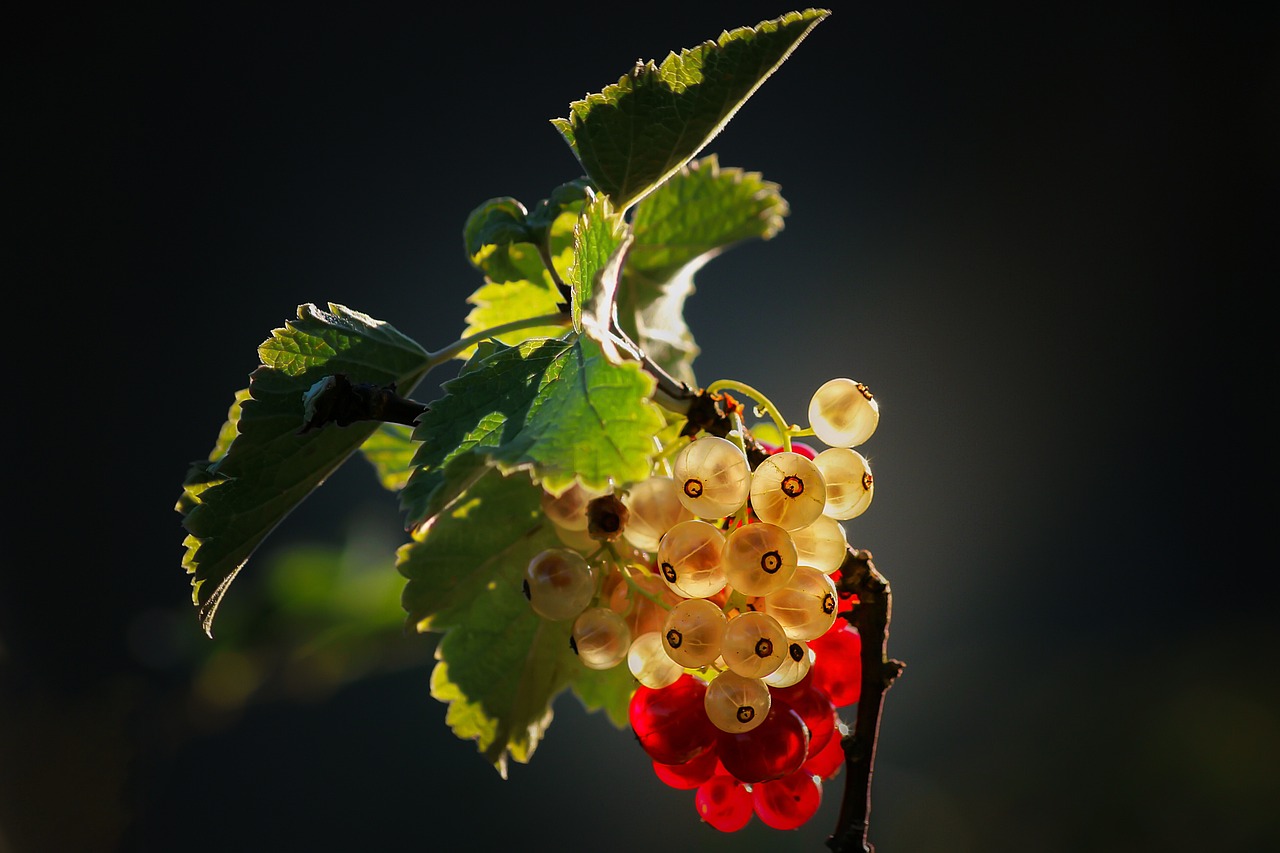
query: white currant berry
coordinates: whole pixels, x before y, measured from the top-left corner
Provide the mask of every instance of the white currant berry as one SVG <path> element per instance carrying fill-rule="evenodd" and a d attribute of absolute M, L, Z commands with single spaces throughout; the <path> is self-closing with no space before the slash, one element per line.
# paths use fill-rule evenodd
<path fill-rule="evenodd" d="M 878 403 L 866 386 L 847 378 L 835 378 L 826 382 L 812 395 L 809 407 L 809 421 L 816 437 L 829 446 L 850 448 L 862 444 L 872 435 L 878 425 L 879 413 Z"/>
<path fill-rule="evenodd" d="M 768 685 L 760 679 L 739 675 L 731 670 L 719 674 L 708 686 L 704 699 L 704 705 L 708 717 L 717 728 L 730 733 L 741 733 L 749 731 L 763 723 L 771 708 L 771 694 Z"/>
<path fill-rule="evenodd" d="M 826 514 L 819 516 L 812 524 L 789 533 L 797 552 L 798 564 L 814 567 L 825 572 L 832 572 L 841 566 L 847 554 L 847 535 L 845 529 L 836 519 Z M 830 505 L 830 486 L 828 486 L 828 508 Z"/>
<path fill-rule="evenodd" d="M 727 617 L 715 604 L 705 598 L 685 599 L 673 607 L 664 623 L 662 639 L 664 648 L 671 659 L 683 667 L 696 668 L 710 664 L 720 655 L 723 636 L 727 623 Z"/>
<path fill-rule="evenodd" d="M 788 642 L 785 660 L 778 669 L 762 678 L 768 686 L 780 688 L 791 686 L 801 681 L 809 672 L 815 659 L 815 654 L 805 641 L 792 639 Z"/>
<path fill-rule="evenodd" d="M 641 684 L 654 689 L 660 689 L 676 682 L 684 672 L 684 667 L 672 659 L 663 646 L 662 634 L 658 631 L 649 631 L 636 636 L 629 649 L 627 657 L 628 666 L 632 674 Z"/>
<path fill-rule="evenodd" d="M 808 457 L 793 451 L 784 451 L 766 457 L 752 474 L 750 489 L 751 506 L 757 518 L 764 522 L 774 524 L 788 531 L 797 530 L 810 524 L 822 514 L 826 504 L 825 484 L 820 471 Z"/>
<path fill-rule="evenodd" d="M 694 515 L 679 498 L 679 488 L 672 477 L 656 476 L 632 485 L 624 495 L 623 500 L 630 513 L 627 525 L 624 529 L 623 536 L 632 546 L 648 552 L 656 551 L 663 534 L 678 522 L 695 519 Z"/>
<path fill-rule="evenodd" d="M 614 668 L 627 656 L 631 642 L 631 632 L 624 618 L 613 610 L 603 607 L 589 607 L 578 616 L 573 625 L 571 637 L 571 646 L 584 665 L 591 669 L 604 670 Z"/>
<path fill-rule="evenodd" d="M 544 550 L 533 557 L 526 568 L 523 589 L 535 612 L 544 618 L 554 621 L 561 621 L 576 617 L 589 605 L 595 594 L 596 575 L 582 555 L 569 549 L 554 548 Z"/>
<path fill-rule="evenodd" d="M 788 584 L 781 589 L 763 598 L 765 612 L 774 617 L 790 638 L 810 641 L 824 634 L 834 623 L 838 615 L 837 591 L 833 580 L 821 570 L 807 566 L 799 566 Z"/>
<path fill-rule="evenodd" d="M 874 484 L 872 473 L 868 462 L 862 454 L 850 448 L 832 447 L 816 455 L 814 462 L 822 473 L 827 487 L 827 501 L 824 514 L 838 520 L 848 520 L 862 514 L 869 506 L 873 498 Z"/>
<path fill-rule="evenodd" d="M 762 678 L 777 670 L 785 661 L 789 641 L 781 625 L 767 613 L 756 611 L 743 611 L 728 621 L 722 641 L 722 655 L 728 668 L 737 674 L 751 678 Z"/>
<path fill-rule="evenodd" d="M 722 561 L 727 582 L 735 590 L 749 596 L 762 596 L 782 587 L 789 581 L 798 563 L 797 550 L 788 532 L 779 526 L 764 521 L 740 526 L 730 531 L 725 540 Z"/>
<path fill-rule="evenodd" d="M 673 478 L 677 486 L 679 500 L 698 518 L 722 518 L 736 513 L 745 503 L 750 492 L 751 472 L 745 453 L 734 442 L 715 436 L 703 435 L 683 447 L 672 462 Z"/>
<path fill-rule="evenodd" d="M 553 523 L 551 526 L 557 538 L 566 547 L 582 554 L 589 554 L 599 550 L 601 543 L 592 538 L 585 528 L 578 530 L 572 530 Z"/>
<path fill-rule="evenodd" d="M 657 557 L 659 573 L 674 592 L 689 598 L 706 598 L 719 592 L 726 584 L 726 576 L 721 562 L 725 536 L 717 527 L 699 518 L 677 523 L 668 530 L 659 543 Z"/>
<path fill-rule="evenodd" d="M 541 492 L 540 501 L 544 514 L 556 525 L 568 531 L 586 531 L 588 524 L 586 507 L 591 499 L 605 493 L 597 490 L 591 490 L 576 481 L 557 496 L 545 490 Z"/>

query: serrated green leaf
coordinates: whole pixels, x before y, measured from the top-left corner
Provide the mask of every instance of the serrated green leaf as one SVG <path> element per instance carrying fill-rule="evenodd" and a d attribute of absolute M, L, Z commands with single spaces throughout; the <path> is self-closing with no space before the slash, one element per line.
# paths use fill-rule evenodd
<path fill-rule="evenodd" d="M 525 566 L 539 551 L 560 545 L 540 508 L 539 491 L 525 476 L 503 477 L 490 468 L 488 474 L 473 486 L 462 501 L 414 537 L 416 541 L 399 549 L 397 568 L 408 580 L 401 600 L 409 620 L 420 631 L 442 632 L 431 680 L 432 696 L 448 704 L 446 722 L 460 739 L 476 739 L 479 751 L 506 777 L 508 759 L 527 763 L 552 719 L 552 699 L 572 682 L 582 668 L 568 645 L 572 623 L 543 620 L 530 607 L 521 590 Z"/>
<path fill-rule="evenodd" d="M 637 205 L 632 222 L 634 241 L 630 248 L 616 302 L 619 324 L 656 364 L 678 379 L 696 387 L 692 364 L 699 351 L 684 318 L 685 301 L 694 291 L 694 277 L 704 264 L 730 247 L 750 239 L 772 239 L 782 228 L 789 209 L 776 184 L 762 180 L 759 173 L 720 167 L 716 157 L 711 155 L 687 164 Z"/>
<path fill-rule="evenodd" d="M 548 199 L 541 200 L 526 219 L 521 203 L 511 198 L 491 199 L 473 210 L 464 229 L 464 240 L 472 264 L 486 273 L 485 283 L 466 300 L 474 306 L 466 318 L 466 326 L 461 336 L 465 338 L 506 323 L 557 313 L 563 309 L 564 299 L 538 248 L 544 241 L 555 275 L 564 280 L 574 259 L 574 226 L 583 202 L 591 191 L 585 179 L 566 183 L 556 188 Z M 530 327 L 498 335 L 497 339 L 511 346 L 533 338 L 561 336 L 564 332 L 563 326 Z M 454 358 L 469 359 L 476 349 L 470 346 L 457 352 Z"/>
<path fill-rule="evenodd" d="M 570 234 L 572 223 L 586 202 L 595 195 L 593 185 L 585 178 L 580 178 L 557 186 L 547 198 L 539 201 L 527 218 L 528 226 L 535 237 L 555 230 L 566 214 L 570 216 Z"/>
<path fill-rule="evenodd" d="M 487 340 L 456 377 L 441 384 L 444 396 L 430 404 L 415 426 L 414 439 L 420 443 L 412 464 L 414 469 L 399 498 L 408 530 L 429 521 L 461 492 L 476 471 L 476 460 L 464 459 L 475 447 L 499 445 L 508 430 L 513 437 L 538 392 L 539 380 L 550 364 L 572 345 L 567 341 L 540 339 L 511 347 Z M 479 457 L 485 467 L 491 464 L 487 457 Z M 456 459 L 461 461 L 449 470 L 449 466 Z M 448 470 L 455 472 L 452 477 L 445 476 Z M 467 470 L 459 475 L 459 465 Z"/>
<path fill-rule="evenodd" d="M 588 332 L 602 346 L 610 347 L 609 332 L 614 296 L 630 237 L 626 223 L 613 209 L 607 197 L 600 196 L 593 199 L 584 209 L 575 226 L 573 262 L 566 280 L 573 294 L 572 317 L 575 330 Z"/>
<path fill-rule="evenodd" d="M 465 250 L 471 263 L 493 280 L 499 282 L 514 280 L 524 277 L 523 271 L 513 264 L 508 255 L 510 248 L 515 244 L 535 242 L 526 222 L 526 208 L 517 200 L 510 197 L 500 197 L 485 201 L 472 210 L 464 225 L 463 233 Z"/>
<path fill-rule="evenodd" d="M 654 452 L 653 436 L 663 425 L 663 417 L 649 399 L 654 389 L 654 379 L 633 363 L 617 365 L 605 358 L 596 342 L 582 338 L 552 361 L 540 377 L 538 391 L 518 432 L 487 453 L 505 473 L 526 469 L 547 490 L 558 495 L 577 479 L 591 488 L 604 489 L 611 482 L 630 482 L 648 477 Z"/>
<path fill-rule="evenodd" d="M 574 151 L 590 180 L 622 212 L 659 185 L 713 139 L 747 99 L 779 67 L 813 28 L 830 14 L 829 10 L 810 9 L 722 33 L 718 39 L 668 55 L 660 66 L 651 61 L 642 63 L 601 92 L 570 104 L 570 117 L 554 119 L 553 123 Z"/>
<path fill-rule="evenodd" d="M 467 301 L 475 306 L 466 317 L 467 324 L 461 336 L 465 338 L 510 322 L 557 313 L 563 309 L 563 299 L 548 275 L 542 270 L 540 281 L 520 280 L 501 283 L 488 282 L 473 293 Z M 532 338 L 556 337 L 565 334 L 564 326 L 551 325 L 530 327 L 497 335 L 496 339 L 510 346 Z M 468 359 L 474 352 L 474 346 L 458 351 L 457 358 Z"/>
<path fill-rule="evenodd" d="M 454 500 L 480 471 L 480 464 L 466 456 L 479 453 L 485 465 L 496 464 L 506 473 L 524 469 L 548 490 L 558 494 L 577 479 L 594 488 L 605 488 L 611 480 L 623 483 L 648 477 L 654 449 L 652 436 L 665 424 L 659 410 L 650 401 L 654 380 L 634 364 L 615 365 L 608 361 L 594 342 L 580 337 L 577 341 L 532 340 L 515 347 L 493 347 L 483 359 L 469 362 L 464 372 L 441 386 L 447 395 L 430 405 L 415 427 L 414 439 L 422 442 L 413 462 L 415 469 L 400 497 L 409 530 L 425 523 Z"/>
<path fill-rule="evenodd" d="M 431 366 L 427 351 L 390 325 L 331 302 L 328 313 L 309 303 L 299 307 L 296 320 L 277 330 L 259 348 L 260 366 L 251 374 L 248 395 L 240 403 L 235 435 L 218 460 L 194 463 L 177 506 L 188 534 L 182 566 L 192 575 L 193 596 L 204 631 L 211 633 L 212 621 L 227 588 L 265 537 L 368 438 L 378 425 L 361 423 L 344 428 L 332 427 L 298 434 L 303 422 L 303 394 L 320 376 L 345 372 L 353 381 L 395 385 L 404 394 L 410 393 Z"/>
<path fill-rule="evenodd" d="M 401 424 L 381 423 L 360 448 L 361 453 L 374 468 L 383 487 L 391 491 L 398 491 L 404 487 L 412 471 L 412 460 L 416 450 L 416 444 L 412 439 L 412 428 Z"/>

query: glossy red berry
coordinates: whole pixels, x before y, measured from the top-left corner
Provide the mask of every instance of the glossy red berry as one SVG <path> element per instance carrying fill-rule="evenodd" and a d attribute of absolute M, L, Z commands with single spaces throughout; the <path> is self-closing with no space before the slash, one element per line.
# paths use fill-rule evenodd
<path fill-rule="evenodd" d="M 820 751 L 810 757 L 803 765 L 803 770 L 824 779 L 830 779 L 844 766 L 845 756 L 841 735 L 837 730 Z"/>
<path fill-rule="evenodd" d="M 709 749 L 683 764 L 665 764 L 653 761 L 654 772 L 662 782 L 670 787 L 681 790 L 689 790 L 697 788 L 714 775 L 719 765 L 717 752 L 713 749 Z"/>
<path fill-rule="evenodd" d="M 751 796 L 754 813 L 767 825 L 780 830 L 795 829 L 807 822 L 817 811 L 821 803 L 822 783 L 817 777 L 801 770 L 783 778 L 754 785 Z"/>
<path fill-rule="evenodd" d="M 825 691 L 837 708 L 857 703 L 860 695 L 862 669 L 861 664 L 861 638 L 857 630 L 845 620 L 839 619 L 832 628 L 808 644 L 815 654 L 814 662 L 809 675 L 821 689 Z"/>
<path fill-rule="evenodd" d="M 652 759 L 663 764 L 675 765 L 682 764 L 702 754 L 715 743 L 718 731 L 707 717 L 704 706 L 706 683 L 686 673 L 668 687 L 656 689 L 641 685 L 632 696 L 629 707 L 630 723 L 641 745 Z"/>
<path fill-rule="evenodd" d="M 773 702 L 783 702 L 797 712 L 804 720 L 810 732 L 808 756 L 814 756 L 824 748 L 832 736 L 836 728 L 837 716 L 836 706 L 824 689 L 816 683 L 811 671 L 803 679 L 794 685 L 772 689 Z"/>
<path fill-rule="evenodd" d="M 735 832 L 746 826 L 751 820 L 753 813 L 753 805 L 752 796 L 745 785 L 731 776 L 716 774 L 698 787 L 695 797 L 695 807 L 702 820 L 721 832 Z"/>
<path fill-rule="evenodd" d="M 764 722 L 749 731 L 738 733 L 721 732 L 717 741 L 717 749 L 721 763 L 730 774 L 743 782 L 754 783 L 782 777 L 799 770 L 808 755 L 809 731 L 799 713 L 782 703 L 776 707 L 772 707 Z"/>

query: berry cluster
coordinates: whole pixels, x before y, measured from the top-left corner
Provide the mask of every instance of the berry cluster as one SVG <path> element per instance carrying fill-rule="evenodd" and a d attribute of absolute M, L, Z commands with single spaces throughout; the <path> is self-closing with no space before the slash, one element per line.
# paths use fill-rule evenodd
<path fill-rule="evenodd" d="M 742 442 L 707 434 L 680 441 L 667 470 L 612 494 L 592 492 L 577 484 L 558 496 L 544 493 L 543 508 L 565 546 L 540 552 L 527 566 L 524 591 L 535 611 L 546 620 L 572 620 L 571 647 L 585 666 L 604 670 L 626 663 L 638 683 L 629 705 L 631 727 L 661 780 L 674 788 L 696 790 L 695 805 L 702 820 L 725 832 L 740 830 L 755 816 L 771 828 L 792 829 L 810 819 L 821 803 L 822 784 L 844 765 L 837 709 L 858 702 L 860 686 L 860 636 L 839 614 L 857 603 L 838 594 L 839 571 L 848 550 L 842 522 L 864 513 L 873 496 L 873 481 L 866 458 L 852 448 L 868 439 L 878 424 L 878 405 L 863 384 L 835 378 L 814 392 L 809 407 L 809 429 L 789 428 L 782 445 L 768 446 L 769 455 L 751 470 Z M 820 453 L 789 436 L 812 434 L 829 447 Z"/>

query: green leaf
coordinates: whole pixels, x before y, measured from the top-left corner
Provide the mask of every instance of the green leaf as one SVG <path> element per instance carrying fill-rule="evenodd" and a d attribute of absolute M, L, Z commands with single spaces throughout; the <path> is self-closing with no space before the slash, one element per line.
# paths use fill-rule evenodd
<path fill-rule="evenodd" d="M 572 685 L 573 691 L 588 712 L 603 711 L 615 727 L 621 729 L 629 725 L 629 702 L 638 684 L 625 660 L 608 670 L 593 670 L 579 663 L 579 671 Z"/>
<path fill-rule="evenodd" d="M 523 205 L 509 197 L 489 200 L 472 211 L 464 230 L 464 240 L 471 263 L 486 273 L 485 283 L 466 300 L 474 306 L 466 318 L 466 326 L 460 337 L 467 337 L 509 322 L 557 313 L 563 309 L 564 299 L 538 248 L 544 242 L 556 275 L 565 278 L 574 259 L 574 227 L 584 200 L 591 193 L 587 182 L 580 180 L 563 184 L 535 206 L 533 214 L 526 217 Z M 497 339 L 511 346 L 533 338 L 561 336 L 565 331 L 561 325 L 531 327 L 498 335 Z M 456 358 L 469 360 L 476 347 L 470 347 L 457 351 Z"/>
<path fill-rule="evenodd" d="M 264 538 L 374 432 L 375 422 L 298 433 L 303 424 L 303 395 L 314 382 L 326 375 L 346 372 L 354 382 L 393 383 L 408 395 L 432 366 L 425 350 L 390 325 L 333 303 L 327 313 L 308 303 L 298 308 L 297 319 L 277 330 L 259 348 L 261 364 L 251 376 L 247 397 L 238 397 L 239 417 L 224 427 L 215 451 L 226 448 L 217 458 L 193 463 L 177 507 L 187 531 L 183 566 L 192 576 L 193 596 L 204 631 L 211 634 L 214 615 L 228 587 Z M 234 439 L 223 445 L 229 429 L 234 429 Z"/>
<path fill-rule="evenodd" d="M 506 777 L 508 758 L 527 763 L 552 719 L 551 702 L 583 669 L 569 648 L 571 621 L 552 622 L 537 616 L 522 593 L 524 570 L 533 555 L 560 544 L 540 508 L 539 491 L 525 476 L 503 477 L 491 468 L 456 506 L 414 537 L 416 541 L 399 549 L 397 568 L 408 580 L 401 599 L 410 623 L 419 630 L 444 633 L 435 651 L 438 662 L 431 676 L 431 695 L 448 705 L 446 722 L 460 739 L 476 739 L 479 751 Z"/>
<path fill-rule="evenodd" d="M 374 468 L 382 485 L 390 491 L 398 491 L 404 487 L 412 471 L 412 460 L 416 450 L 416 445 L 412 439 L 412 428 L 404 425 L 391 423 L 381 423 L 360 448 L 361 453 Z"/>
<path fill-rule="evenodd" d="M 480 472 L 480 464 L 466 456 L 477 454 L 506 473 L 527 469 L 534 481 L 559 494 L 577 479 L 594 488 L 605 488 L 610 481 L 629 482 L 648 477 L 654 452 L 653 435 L 665 425 L 661 413 L 649 400 L 655 381 L 634 363 L 616 365 L 608 361 L 594 342 L 580 337 L 575 341 L 540 339 L 509 348 L 492 348 L 479 362 L 474 357 L 459 376 L 441 385 L 447 395 L 432 404 L 419 420 L 413 437 L 422 443 L 414 460 L 415 470 L 400 497 L 409 528 L 424 524 L 455 499 Z"/>
<path fill-rule="evenodd" d="M 487 200 L 471 211 L 464 225 L 464 245 L 470 262 L 492 279 L 497 282 L 516 280 L 524 276 L 524 271 L 510 260 L 508 253 L 513 244 L 535 242 L 526 222 L 526 210 L 518 200 L 508 197 Z"/>
<path fill-rule="evenodd" d="M 718 38 L 667 56 L 660 66 L 651 61 L 642 63 L 601 92 L 570 104 L 570 116 L 552 121 L 573 150 L 595 187 L 609 196 L 617 209 L 623 212 L 680 168 L 714 138 L 747 99 L 776 70 L 813 28 L 830 14 L 828 10 L 810 9 L 722 33 Z"/>
<path fill-rule="evenodd" d="M 729 248 L 748 239 L 772 239 L 782 228 L 789 209 L 776 184 L 762 180 L 759 173 L 720 167 L 714 154 L 688 164 L 637 205 L 632 222 L 634 241 L 629 251 L 616 302 L 620 327 L 661 367 L 676 378 L 696 386 L 691 364 L 699 351 L 684 318 L 685 301 L 694 291 L 694 275 L 710 260 Z"/>
<path fill-rule="evenodd" d="M 541 278 L 536 281 L 526 279 L 501 283 L 487 282 L 466 300 L 475 306 L 466 317 L 467 325 L 460 337 L 467 337 L 509 322 L 556 313 L 563 309 L 563 299 L 538 260 Z M 558 325 L 530 327 L 497 335 L 496 339 L 511 346 L 533 338 L 557 337 L 565 334 L 565 327 Z M 469 359 L 476 349 L 472 346 L 459 351 L 456 358 Z"/>
<path fill-rule="evenodd" d="M 613 347 L 609 333 L 615 292 L 631 237 L 625 221 L 613 209 L 607 197 L 598 196 L 589 203 L 578 220 L 574 232 L 574 257 L 566 279 L 573 294 L 572 317 L 575 330 L 586 331 L 596 341 L 607 348 Z"/>

